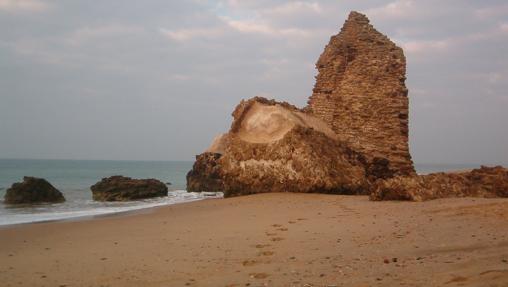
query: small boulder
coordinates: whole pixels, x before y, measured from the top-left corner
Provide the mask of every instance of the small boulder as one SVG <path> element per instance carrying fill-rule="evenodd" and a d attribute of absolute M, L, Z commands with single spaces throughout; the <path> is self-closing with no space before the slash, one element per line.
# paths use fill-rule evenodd
<path fill-rule="evenodd" d="M 25 176 L 23 179 L 23 182 L 14 183 L 10 188 L 8 188 L 4 197 L 4 202 L 8 204 L 22 204 L 41 203 L 45 202 L 52 203 L 64 202 L 65 199 L 61 192 L 54 187 L 45 179 Z"/>
<path fill-rule="evenodd" d="M 155 179 L 133 179 L 129 177 L 119 176 L 112 176 L 104 179 L 90 187 L 93 195 L 93 199 L 97 201 L 126 201 L 166 196 L 168 195 L 168 187 L 162 182 Z"/>

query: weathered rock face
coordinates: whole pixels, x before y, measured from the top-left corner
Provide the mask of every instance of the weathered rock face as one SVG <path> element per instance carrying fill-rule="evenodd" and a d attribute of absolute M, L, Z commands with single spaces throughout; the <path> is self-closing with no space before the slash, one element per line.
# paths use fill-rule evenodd
<path fill-rule="evenodd" d="M 370 196 L 371 200 L 402 200 L 421 201 L 440 198 L 473 196 L 476 197 L 508 197 L 508 170 L 499 166 L 495 167 L 482 167 L 469 172 L 449 173 L 439 173 L 417 176 L 397 177 L 385 180 L 381 180 L 377 181 L 373 188 Z"/>
<path fill-rule="evenodd" d="M 23 179 L 23 182 L 14 183 L 6 192 L 4 198 L 4 202 L 8 204 L 22 204 L 41 203 L 45 202 L 52 203 L 64 202 L 65 199 L 61 192 L 54 187 L 47 181 L 45 179 L 25 176 Z"/>
<path fill-rule="evenodd" d="M 393 171 L 393 175 L 411 175 L 415 174 L 408 146 L 408 91 L 405 85 L 406 62 L 402 49 L 398 47 L 385 36 L 374 29 L 365 15 L 355 12 L 351 12 L 340 33 L 332 37 L 316 64 L 318 74 L 313 93 L 309 100 L 306 110 L 327 123 L 340 138 L 350 144 L 352 148 L 361 152 L 370 159 L 374 157 L 383 158 L 389 160 L 389 169 Z"/>
<path fill-rule="evenodd" d="M 104 178 L 99 182 L 92 186 L 91 189 L 93 195 L 93 199 L 97 201 L 125 201 L 142 199 L 155 197 L 168 196 L 168 189 L 165 184 L 155 179 L 133 179 L 129 177 L 119 176 L 112 176 L 108 178 Z"/>
<path fill-rule="evenodd" d="M 195 192 L 208 191 L 212 192 L 223 191 L 224 187 L 222 179 L 222 170 L 219 161 L 221 154 L 219 153 L 206 152 L 202 154 L 197 156 L 196 155 L 196 160 L 191 171 L 187 175 L 187 192 Z"/>
<path fill-rule="evenodd" d="M 187 177 L 189 191 L 198 191 L 223 190 L 226 197 L 231 196 L 265 192 L 313 192 L 347 194 L 366 194 L 368 185 L 364 157 L 336 139 L 335 133 L 319 119 L 308 115 L 291 105 L 267 100 L 262 97 L 240 102 L 233 114 L 234 120 L 229 133 L 217 138 L 208 151 L 197 157 L 197 161 Z"/>

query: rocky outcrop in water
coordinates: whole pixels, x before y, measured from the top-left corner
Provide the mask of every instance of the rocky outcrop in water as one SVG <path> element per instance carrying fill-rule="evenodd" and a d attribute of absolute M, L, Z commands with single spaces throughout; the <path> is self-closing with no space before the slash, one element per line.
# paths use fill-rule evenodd
<path fill-rule="evenodd" d="M 405 85 L 406 73 L 406 61 L 402 49 L 398 47 L 388 38 L 370 25 L 368 19 L 365 15 L 352 11 L 339 34 L 332 37 L 316 64 L 318 74 L 312 95 L 309 100 L 307 110 L 327 123 L 340 139 L 348 143 L 354 149 L 364 154 L 370 159 L 376 157 L 386 159 L 389 163 L 388 167 L 396 175 L 414 175 L 415 173 L 408 146 L 408 91 Z"/>
<path fill-rule="evenodd" d="M 265 192 L 313 192 L 347 194 L 366 194 L 368 185 L 364 159 L 361 154 L 355 152 L 346 145 L 337 140 L 335 133 L 322 121 L 305 113 L 291 105 L 257 97 L 240 103 L 233 113 L 234 120 L 228 133 L 217 138 L 206 153 L 198 156 L 193 168 L 187 176 L 188 191 L 210 191 L 223 190 L 226 197 L 231 196 Z"/>
<path fill-rule="evenodd" d="M 14 183 L 10 188 L 8 188 L 4 197 L 4 202 L 8 204 L 22 204 L 45 203 L 43 202 L 51 203 L 55 203 L 64 202 L 65 199 L 61 192 L 54 187 L 46 180 L 41 178 L 29 177 L 25 176 L 23 179 L 23 182 Z"/>
<path fill-rule="evenodd" d="M 385 180 L 379 180 L 374 186 L 370 196 L 371 200 L 402 200 L 421 201 L 440 198 L 453 197 L 508 197 L 508 170 L 500 166 L 492 167 L 483 167 L 466 172 L 446 173 L 436 173 L 425 175 L 401 177 L 397 177 Z"/>
<path fill-rule="evenodd" d="M 105 178 L 91 187 L 93 199 L 97 201 L 126 201 L 143 199 L 156 197 L 167 196 L 168 194 L 168 189 L 166 185 L 160 181 L 155 179 L 133 179 L 129 177 L 119 176 L 110 176 L 112 177 Z"/>

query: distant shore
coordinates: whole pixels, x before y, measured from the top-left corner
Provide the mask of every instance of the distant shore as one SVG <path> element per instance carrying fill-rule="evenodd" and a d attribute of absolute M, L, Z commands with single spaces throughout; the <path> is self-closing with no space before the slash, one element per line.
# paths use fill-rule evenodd
<path fill-rule="evenodd" d="M 260 194 L 251 196 L 225 199 L 215 199 L 179 204 L 113 216 L 102 216 L 93 219 L 18 225 L 0 229 L 0 281 L 3 286 L 506 286 L 508 279 L 508 199 L 488 199 L 468 198 L 435 200 L 421 203 L 399 202 L 370 202 L 366 196 L 342 196 L 315 194 Z"/>

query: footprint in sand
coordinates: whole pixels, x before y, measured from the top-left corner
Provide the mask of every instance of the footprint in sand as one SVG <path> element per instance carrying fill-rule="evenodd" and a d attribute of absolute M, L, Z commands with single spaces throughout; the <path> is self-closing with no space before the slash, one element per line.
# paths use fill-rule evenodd
<path fill-rule="evenodd" d="M 453 276 L 455 277 L 450 280 L 446 282 L 445 283 L 445 284 L 449 284 L 454 283 L 464 282 L 468 280 L 468 278 L 460 276 Z"/>
<path fill-rule="evenodd" d="M 257 264 L 258 262 L 254 260 L 248 259 L 250 260 L 246 260 L 242 262 L 242 265 L 247 267 L 249 266 L 253 266 Z"/>
<path fill-rule="evenodd" d="M 288 228 L 279 228 L 275 230 L 282 231 L 288 231 Z"/>
<path fill-rule="evenodd" d="M 280 237 L 274 237 L 269 240 L 276 242 L 284 240 L 284 238 Z"/>
<path fill-rule="evenodd" d="M 257 279 L 264 279 L 270 276 L 269 274 L 263 273 L 251 273 L 248 275 L 252 278 Z"/>
<path fill-rule="evenodd" d="M 275 236 L 278 234 L 276 233 L 265 232 L 266 235 L 269 236 Z"/>
<path fill-rule="evenodd" d="M 258 253 L 258 256 L 271 256 L 276 252 L 270 251 L 262 251 Z"/>
<path fill-rule="evenodd" d="M 253 247 L 258 248 L 262 248 L 269 247 L 272 245 L 268 244 L 258 244 Z"/>
<path fill-rule="evenodd" d="M 283 225 L 279 224 L 272 224 L 272 227 L 280 227 Z"/>

